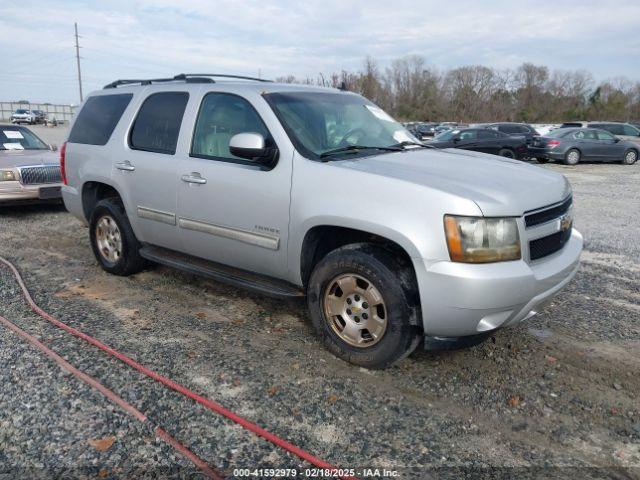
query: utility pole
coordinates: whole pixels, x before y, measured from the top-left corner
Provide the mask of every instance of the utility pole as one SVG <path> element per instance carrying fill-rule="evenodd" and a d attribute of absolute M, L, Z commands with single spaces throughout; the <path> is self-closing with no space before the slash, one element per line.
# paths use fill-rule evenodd
<path fill-rule="evenodd" d="M 78 38 L 79 39 L 77 22 L 74 23 L 75 31 L 75 45 L 76 53 L 77 67 L 78 81 L 80 98 L 80 102 L 84 101 L 83 100 L 82 81 L 81 74 L 79 49 L 80 49 Z"/>

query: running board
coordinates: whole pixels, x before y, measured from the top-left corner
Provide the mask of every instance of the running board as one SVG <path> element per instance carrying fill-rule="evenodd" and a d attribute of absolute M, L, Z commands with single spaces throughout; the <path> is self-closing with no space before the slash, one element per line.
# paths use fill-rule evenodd
<path fill-rule="evenodd" d="M 302 288 L 284 281 L 246 271 L 160 247 L 149 245 L 144 245 L 139 252 L 142 257 L 153 262 L 184 271 L 193 274 L 209 278 L 238 287 L 276 298 L 304 297 Z"/>

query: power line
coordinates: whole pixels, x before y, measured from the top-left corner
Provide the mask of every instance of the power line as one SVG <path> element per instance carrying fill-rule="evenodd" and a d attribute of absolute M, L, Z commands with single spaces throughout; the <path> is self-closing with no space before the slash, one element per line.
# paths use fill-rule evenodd
<path fill-rule="evenodd" d="M 83 98 L 82 83 L 81 74 L 80 59 L 79 50 L 80 48 L 78 38 L 79 38 L 78 33 L 78 28 L 77 23 L 74 23 L 75 33 L 75 43 L 76 55 L 77 67 L 78 83 L 79 89 L 80 101 L 82 104 Z"/>

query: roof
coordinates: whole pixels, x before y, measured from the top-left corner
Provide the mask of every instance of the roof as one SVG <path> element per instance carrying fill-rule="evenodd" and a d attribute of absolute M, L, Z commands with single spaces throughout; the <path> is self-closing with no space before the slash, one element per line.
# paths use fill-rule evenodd
<path fill-rule="evenodd" d="M 284 83 L 278 83 L 264 79 L 244 76 L 221 74 L 180 74 L 173 77 L 152 79 L 133 79 L 117 80 L 102 87 L 105 93 L 113 93 L 113 91 L 134 92 L 142 88 L 151 88 L 159 90 L 175 89 L 178 84 L 181 89 L 188 90 L 198 89 L 205 85 L 215 86 L 222 85 L 226 88 L 231 87 L 235 90 L 244 90 L 266 92 L 289 91 L 311 91 L 338 92 L 342 89 L 307 85 Z"/>

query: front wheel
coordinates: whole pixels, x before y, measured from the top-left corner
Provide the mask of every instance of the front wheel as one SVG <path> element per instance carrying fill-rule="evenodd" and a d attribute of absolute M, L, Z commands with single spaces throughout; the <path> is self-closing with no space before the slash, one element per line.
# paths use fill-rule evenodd
<path fill-rule="evenodd" d="M 91 215 L 90 222 L 90 238 L 93 251 L 96 258 L 104 270 L 115 275 L 126 276 L 139 272 L 145 267 L 145 261 L 139 254 L 140 245 L 132 229 L 123 206 L 119 199 L 108 198 L 97 203 Z"/>
<path fill-rule="evenodd" d="M 622 163 L 626 165 L 631 165 L 635 163 L 637 161 L 638 157 L 638 152 L 634 150 L 628 150 L 625 154 Z"/>
<path fill-rule="evenodd" d="M 388 367 L 409 355 L 416 347 L 421 337 L 417 318 L 418 306 L 415 282 L 409 266 L 403 266 L 382 248 L 368 244 L 353 244 L 334 250 L 319 262 L 311 276 L 308 288 L 308 304 L 314 326 L 327 348 L 337 356 L 351 363 L 371 369 L 380 369 Z"/>

